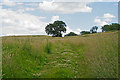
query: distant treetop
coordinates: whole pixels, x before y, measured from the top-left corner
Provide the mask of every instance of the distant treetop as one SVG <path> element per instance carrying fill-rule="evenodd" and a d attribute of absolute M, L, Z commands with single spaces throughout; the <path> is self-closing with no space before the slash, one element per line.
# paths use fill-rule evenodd
<path fill-rule="evenodd" d="M 73 32 L 71 32 L 65 35 L 66 36 L 77 36 L 77 34 Z"/>

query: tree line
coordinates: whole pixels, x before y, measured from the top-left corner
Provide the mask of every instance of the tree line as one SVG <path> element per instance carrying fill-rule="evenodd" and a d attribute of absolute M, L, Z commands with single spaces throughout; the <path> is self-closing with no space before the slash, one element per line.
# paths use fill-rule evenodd
<path fill-rule="evenodd" d="M 53 23 L 48 24 L 45 28 L 45 32 L 49 35 L 52 35 L 54 37 L 62 37 L 62 33 L 66 33 L 67 29 L 66 28 L 67 24 L 66 26 L 65 22 L 61 21 L 56 21 Z M 116 23 L 111 23 L 113 24 L 107 25 L 102 26 L 101 30 L 102 28 L 102 32 L 112 31 L 116 30 L 120 30 L 120 24 Z M 81 35 L 88 34 L 97 33 L 98 27 L 97 26 L 93 26 L 90 30 L 91 31 L 81 31 L 80 33 Z M 75 32 L 71 32 L 65 35 L 66 36 L 76 36 L 79 34 L 73 33 Z"/>

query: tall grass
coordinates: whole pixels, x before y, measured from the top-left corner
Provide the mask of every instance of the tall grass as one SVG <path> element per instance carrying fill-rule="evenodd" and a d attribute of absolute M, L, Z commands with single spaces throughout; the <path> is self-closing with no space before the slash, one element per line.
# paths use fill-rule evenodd
<path fill-rule="evenodd" d="M 47 40 L 45 50 L 46 53 L 50 54 L 51 52 L 52 45 L 49 41 L 48 43 L 48 39 L 45 40 Z"/>
<path fill-rule="evenodd" d="M 0 36 L 0 80 L 2 77 L 2 38 Z"/>
<path fill-rule="evenodd" d="M 44 36 L 34 36 L 23 37 L 25 36 L 19 37 L 3 37 L 2 40 L 2 52 L 2 66 L 3 64 L 2 70 L 2 74 L 4 78 L 116 78 L 118 74 L 118 47 L 118 32 L 108 32 L 106 33 L 99 33 L 95 34 L 78 36 L 74 37 L 55 38 Z"/>

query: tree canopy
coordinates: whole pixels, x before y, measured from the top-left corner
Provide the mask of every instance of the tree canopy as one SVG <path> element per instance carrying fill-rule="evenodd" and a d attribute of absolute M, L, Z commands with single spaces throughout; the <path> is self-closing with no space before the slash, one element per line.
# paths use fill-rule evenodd
<path fill-rule="evenodd" d="M 77 34 L 73 32 L 71 32 L 65 35 L 66 36 L 77 36 Z"/>
<path fill-rule="evenodd" d="M 45 30 L 48 35 L 52 35 L 54 37 L 62 37 L 62 32 L 65 33 L 66 31 L 66 24 L 62 21 L 55 21 L 52 25 L 51 23 L 45 27 Z"/>
<path fill-rule="evenodd" d="M 93 26 L 90 30 L 91 33 L 97 33 L 98 26 L 97 28 L 97 26 Z"/>
<path fill-rule="evenodd" d="M 114 23 L 110 24 L 112 25 L 105 25 L 101 28 L 102 30 L 102 32 L 110 31 L 115 30 L 120 30 L 120 24 Z"/>
<path fill-rule="evenodd" d="M 84 31 L 80 32 L 81 35 L 88 34 L 90 34 L 90 31 Z"/>

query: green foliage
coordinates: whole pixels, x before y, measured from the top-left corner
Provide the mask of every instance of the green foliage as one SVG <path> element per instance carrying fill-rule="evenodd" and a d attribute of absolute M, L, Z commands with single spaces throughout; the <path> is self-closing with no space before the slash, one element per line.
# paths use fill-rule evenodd
<path fill-rule="evenodd" d="M 112 25 L 104 25 L 102 28 L 102 32 L 110 31 L 115 30 L 120 30 L 120 24 L 114 23 L 110 24 Z"/>
<path fill-rule="evenodd" d="M 95 26 L 91 28 L 90 31 L 92 33 L 97 33 L 97 31 L 98 27 L 96 26 Z"/>
<path fill-rule="evenodd" d="M 54 37 L 62 37 L 62 32 L 66 33 L 64 32 L 66 32 L 66 27 L 65 29 L 66 25 L 63 21 L 55 21 L 52 25 L 51 23 L 45 27 L 45 30 L 48 35 L 52 35 Z"/>
<path fill-rule="evenodd" d="M 66 36 L 77 36 L 77 34 L 73 32 L 71 32 L 65 35 Z"/>
<path fill-rule="evenodd" d="M 86 34 L 90 34 L 90 32 L 88 31 L 83 31 L 79 33 L 82 35 Z"/>

